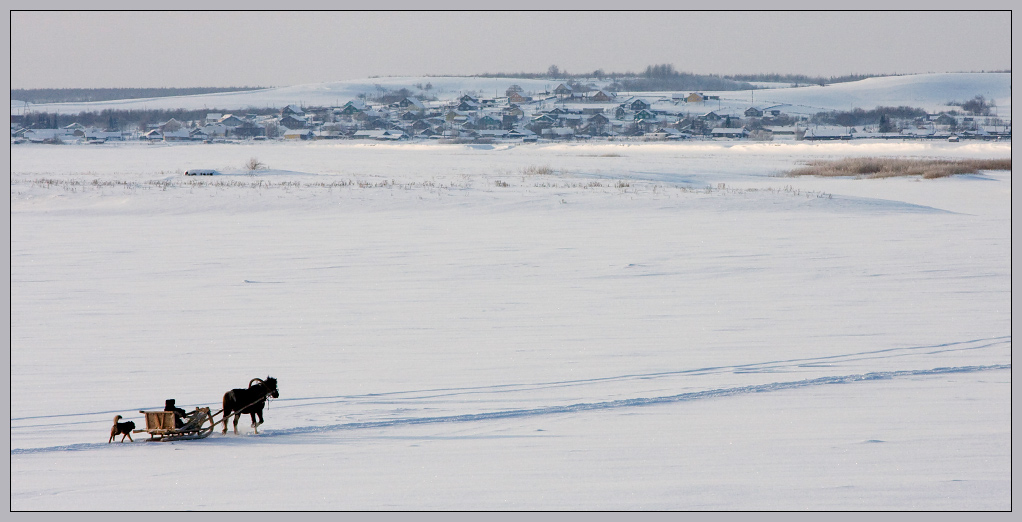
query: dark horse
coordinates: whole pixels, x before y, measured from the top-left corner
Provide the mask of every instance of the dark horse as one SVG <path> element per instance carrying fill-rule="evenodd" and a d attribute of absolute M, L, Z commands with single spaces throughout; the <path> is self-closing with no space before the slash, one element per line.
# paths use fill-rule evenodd
<path fill-rule="evenodd" d="M 238 423 L 241 414 L 250 414 L 252 419 L 252 426 L 258 435 L 257 427 L 263 423 L 263 409 L 267 397 L 279 398 L 276 378 L 268 377 L 264 380 L 257 378 L 251 380 L 247 389 L 233 389 L 225 394 L 223 400 L 223 433 L 227 434 L 227 422 L 232 413 L 234 414 L 234 433 L 238 435 Z M 258 422 L 255 420 L 258 414 Z"/>

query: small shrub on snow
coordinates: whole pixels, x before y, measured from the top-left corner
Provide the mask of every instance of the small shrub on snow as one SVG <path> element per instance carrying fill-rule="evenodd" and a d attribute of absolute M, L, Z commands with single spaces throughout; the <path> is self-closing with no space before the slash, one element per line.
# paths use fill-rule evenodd
<path fill-rule="evenodd" d="M 257 170 L 266 169 L 266 164 L 262 163 L 257 158 L 253 157 L 246 163 L 246 168 L 249 170 Z"/>

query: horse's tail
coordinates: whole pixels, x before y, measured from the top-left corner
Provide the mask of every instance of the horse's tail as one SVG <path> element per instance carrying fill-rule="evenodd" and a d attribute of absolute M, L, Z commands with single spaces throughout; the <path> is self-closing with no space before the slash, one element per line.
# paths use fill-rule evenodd
<path fill-rule="evenodd" d="M 223 400 L 223 414 L 225 419 L 233 411 L 234 401 L 234 391 L 229 391 L 225 393 Z"/>

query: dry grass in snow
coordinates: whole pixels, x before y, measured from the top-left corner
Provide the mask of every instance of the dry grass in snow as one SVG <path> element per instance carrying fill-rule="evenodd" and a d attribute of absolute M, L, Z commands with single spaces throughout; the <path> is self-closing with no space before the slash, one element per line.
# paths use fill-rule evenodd
<path fill-rule="evenodd" d="M 788 176 L 854 176 L 868 178 L 881 178 L 901 176 L 920 176 L 925 179 L 940 178 L 958 174 L 972 174 L 982 170 L 1011 170 L 1011 159 L 960 159 L 956 160 L 928 159 L 885 158 L 867 157 L 863 158 L 846 158 L 838 160 L 817 160 L 808 162 L 807 166 L 788 171 Z"/>

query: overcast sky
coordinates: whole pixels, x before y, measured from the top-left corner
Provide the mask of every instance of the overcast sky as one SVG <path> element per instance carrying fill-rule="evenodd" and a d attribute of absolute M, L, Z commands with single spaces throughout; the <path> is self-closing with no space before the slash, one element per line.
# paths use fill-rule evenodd
<path fill-rule="evenodd" d="M 859 73 L 909 73 L 1005 70 L 1011 68 L 1011 13 L 1001 12 L 467 12 L 308 12 L 11 12 L 11 88 L 281 86 L 382 76 L 455 75 L 502 72 L 545 72 L 551 64 L 573 74 L 601 69 L 607 72 L 641 71 L 649 64 L 670 63 L 678 70 L 703 74 L 784 73 L 831 76 Z"/>

